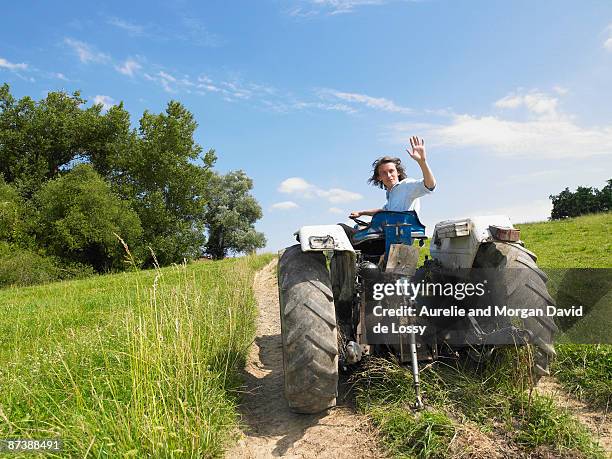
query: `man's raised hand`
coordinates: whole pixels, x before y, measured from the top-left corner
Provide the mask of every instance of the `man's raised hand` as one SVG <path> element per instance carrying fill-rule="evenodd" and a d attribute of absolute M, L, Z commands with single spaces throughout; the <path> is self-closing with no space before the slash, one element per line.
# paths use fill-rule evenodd
<path fill-rule="evenodd" d="M 414 136 L 410 138 L 410 143 L 412 151 L 406 149 L 411 158 L 418 162 L 418 163 L 422 163 L 426 161 L 426 152 L 424 144 L 424 140 Z"/>

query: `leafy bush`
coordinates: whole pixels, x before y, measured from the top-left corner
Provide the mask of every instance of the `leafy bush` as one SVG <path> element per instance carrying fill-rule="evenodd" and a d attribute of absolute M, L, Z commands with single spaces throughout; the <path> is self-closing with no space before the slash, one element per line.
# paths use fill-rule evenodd
<path fill-rule="evenodd" d="M 19 244 L 25 246 L 31 245 L 32 239 L 29 233 L 29 223 L 26 203 L 21 197 L 15 187 L 5 182 L 1 173 L 0 175 L 0 241 L 6 241 Z"/>
<path fill-rule="evenodd" d="M 138 246 L 143 231 L 138 217 L 128 204 L 112 193 L 108 185 L 93 169 L 90 165 L 82 164 L 75 167 L 65 175 L 46 183 L 34 197 L 39 213 L 39 224 L 37 228 L 37 240 L 52 255 L 58 256 L 67 261 L 91 265 L 97 272 L 123 268 L 124 249 L 114 234 L 120 235 L 130 247 Z"/>
<path fill-rule="evenodd" d="M 49 282 L 56 280 L 60 278 L 60 271 L 51 258 L 39 255 L 29 250 L 23 249 L 5 242 L 0 242 L 0 287 L 13 286 L 25 286 Z"/>

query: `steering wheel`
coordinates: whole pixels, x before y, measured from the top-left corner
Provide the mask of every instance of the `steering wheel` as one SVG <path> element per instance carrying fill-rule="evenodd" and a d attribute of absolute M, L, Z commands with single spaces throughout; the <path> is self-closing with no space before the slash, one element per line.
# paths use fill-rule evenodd
<path fill-rule="evenodd" d="M 362 220 L 357 217 L 348 217 L 350 218 L 358 224 L 358 225 L 363 226 L 369 226 L 369 223 Z"/>

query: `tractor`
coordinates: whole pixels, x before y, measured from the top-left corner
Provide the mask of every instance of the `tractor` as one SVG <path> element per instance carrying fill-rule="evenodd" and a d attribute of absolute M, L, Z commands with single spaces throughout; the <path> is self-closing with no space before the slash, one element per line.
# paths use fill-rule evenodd
<path fill-rule="evenodd" d="M 426 240 L 425 228 L 414 211 L 400 212 L 380 211 L 368 222 L 354 218 L 356 226 L 339 225 L 302 226 L 295 234 L 298 243 L 279 252 L 278 280 L 284 372 L 284 393 L 291 410 L 300 413 L 316 413 L 335 406 L 338 389 L 339 374 L 371 355 L 393 352 L 403 364 L 411 365 L 414 381 L 416 408 L 423 408 L 419 385 L 419 363 L 449 356 L 465 355 L 478 360 L 491 356 L 497 349 L 507 346 L 531 346 L 533 380 L 549 373 L 549 365 L 555 354 L 553 339 L 558 327 L 545 311 L 555 304 L 546 287 L 547 276 L 536 264 L 536 255 L 527 249 L 507 216 L 474 217 L 436 223 L 430 245 L 430 256 L 418 267 L 420 249 Z"/>

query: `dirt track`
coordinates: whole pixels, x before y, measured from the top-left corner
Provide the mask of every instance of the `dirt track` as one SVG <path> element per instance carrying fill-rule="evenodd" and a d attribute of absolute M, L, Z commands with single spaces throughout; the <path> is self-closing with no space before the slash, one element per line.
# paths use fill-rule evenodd
<path fill-rule="evenodd" d="M 329 458 L 350 456 L 356 458 L 385 457 L 368 420 L 352 411 L 345 389 L 341 384 L 338 400 L 338 407 L 317 415 L 298 415 L 290 412 L 283 396 L 282 351 L 276 278 L 276 259 L 257 274 L 254 285 L 259 311 L 256 340 L 251 348 L 245 371 L 247 394 L 241 407 L 242 422 L 244 426 L 243 437 L 236 446 L 228 451 L 226 457 L 233 458 L 297 457 L 301 458 L 324 457 Z"/>

